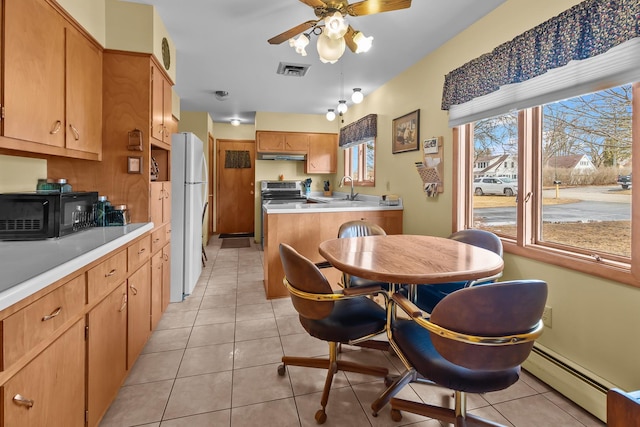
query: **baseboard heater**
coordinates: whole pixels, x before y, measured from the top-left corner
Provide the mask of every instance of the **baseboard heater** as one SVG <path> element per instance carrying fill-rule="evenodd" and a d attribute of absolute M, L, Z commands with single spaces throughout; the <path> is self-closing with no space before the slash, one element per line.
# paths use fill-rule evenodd
<path fill-rule="evenodd" d="M 609 389 L 615 386 L 591 372 L 536 342 L 531 354 L 522 366 L 529 372 L 572 401 L 604 422 L 606 422 L 606 394 Z"/>

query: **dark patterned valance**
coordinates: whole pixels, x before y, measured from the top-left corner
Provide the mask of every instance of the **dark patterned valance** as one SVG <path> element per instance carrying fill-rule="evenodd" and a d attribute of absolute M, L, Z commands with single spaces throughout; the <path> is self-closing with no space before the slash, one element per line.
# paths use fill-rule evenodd
<path fill-rule="evenodd" d="M 453 105 L 458 105 L 498 90 L 500 86 L 522 82 L 542 74 L 552 69 L 564 66 L 571 60 L 580 60 L 596 56 L 626 41 L 639 36 L 640 0 L 587 0 L 573 7 L 559 15 L 499 46 L 492 51 L 473 60 L 446 75 L 443 91 L 442 110 L 448 110 Z"/>
<path fill-rule="evenodd" d="M 370 114 L 350 124 L 345 126 L 340 130 L 339 143 L 339 148 L 345 148 L 364 143 L 373 139 L 377 136 L 377 114 Z"/>

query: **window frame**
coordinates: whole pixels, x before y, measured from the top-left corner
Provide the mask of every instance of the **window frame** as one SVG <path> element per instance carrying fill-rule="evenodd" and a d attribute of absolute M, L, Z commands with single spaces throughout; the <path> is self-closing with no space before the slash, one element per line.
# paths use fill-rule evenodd
<path fill-rule="evenodd" d="M 344 176 L 348 176 L 353 177 L 353 172 L 351 169 L 351 165 L 352 149 L 357 148 L 358 152 L 358 163 L 360 171 L 359 170 L 358 176 L 367 176 L 364 172 L 366 167 L 366 142 L 349 147 L 344 150 Z M 375 187 L 376 155 L 376 138 L 372 138 L 373 142 L 373 180 L 371 181 L 354 180 L 352 185 L 363 187 Z"/>
<path fill-rule="evenodd" d="M 632 191 L 631 210 L 631 254 L 629 258 L 617 255 L 596 253 L 592 250 L 568 247 L 557 243 L 540 241 L 540 207 L 542 192 L 542 107 L 539 106 L 518 111 L 518 179 L 519 195 L 516 210 L 516 237 L 499 236 L 503 242 L 504 252 L 634 286 L 640 288 L 640 219 L 634 212 L 640 212 L 640 191 Z M 473 167 L 474 151 L 473 124 L 465 124 L 452 128 L 454 151 L 453 180 L 454 190 L 452 218 L 452 229 L 455 231 L 473 227 Z M 633 100 L 632 125 L 632 156 L 640 160 L 640 82 L 632 83 Z M 640 165 L 640 161 L 632 164 L 632 174 L 637 176 Z"/>

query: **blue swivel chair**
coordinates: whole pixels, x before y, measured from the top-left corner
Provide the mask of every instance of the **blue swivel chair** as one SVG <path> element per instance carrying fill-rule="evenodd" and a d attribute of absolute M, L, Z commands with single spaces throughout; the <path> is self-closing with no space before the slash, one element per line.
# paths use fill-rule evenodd
<path fill-rule="evenodd" d="M 321 408 L 314 414 L 317 424 L 325 423 L 327 416 L 325 410 L 328 400 L 334 373 L 339 370 L 366 374 L 385 378 L 385 383 L 389 383 L 388 371 L 385 367 L 368 366 L 338 359 L 337 347 L 339 343 L 355 343 L 361 340 L 366 340 L 386 330 L 386 310 L 367 296 L 383 292 L 379 286 L 363 286 L 352 289 L 345 289 L 339 293 L 334 293 L 325 276 L 315 264 L 287 244 L 281 243 L 279 249 L 285 275 L 284 285 L 289 291 L 293 305 L 299 315 L 299 320 L 303 327 L 311 336 L 329 343 L 329 358 L 284 356 L 282 360 L 283 364 L 278 367 L 278 375 L 285 375 L 287 365 L 326 369 L 327 373 L 321 401 Z"/>
<path fill-rule="evenodd" d="M 460 289 L 446 296 L 434 309 L 430 316 L 426 316 L 404 296 L 398 293 L 393 295 L 393 302 L 408 314 L 408 319 L 394 318 L 391 328 L 391 343 L 407 369 L 372 405 L 374 417 L 387 402 L 391 402 L 391 416 L 394 421 L 400 421 L 402 417 L 401 411 L 407 411 L 453 424 L 457 427 L 470 426 L 497 426 L 501 425 L 466 413 L 466 393 L 484 393 L 506 389 L 518 380 L 520 372 L 520 364 L 529 356 L 535 340 L 542 334 L 543 326 L 541 319 L 547 297 L 547 283 L 539 280 L 518 280 Z M 406 384 L 415 381 L 454 390 L 454 409 L 426 404 L 392 397 Z"/>
<path fill-rule="evenodd" d="M 432 312 L 435 306 L 446 296 L 452 292 L 467 287 L 483 284 L 490 283 L 501 276 L 501 273 L 493 276 L 465 282 L 459 282 L 439 284 L 423 285 L 416 286 L 416 297 L 415 302 L 418 307 L 427 312 Z M 449 236 L 450 239 L 462 242 L 492 251 L 502 257 L 503 255 L 503 248 L 502 243 L 498 236 L 488 231 L 477 229 L 466 229 L 454 233 Z"/>

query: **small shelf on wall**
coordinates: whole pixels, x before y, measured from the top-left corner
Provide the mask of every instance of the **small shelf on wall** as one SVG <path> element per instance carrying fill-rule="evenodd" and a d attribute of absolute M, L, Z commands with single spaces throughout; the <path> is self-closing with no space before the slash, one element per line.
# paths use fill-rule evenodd
<path fill-rule="evenodd" d="M 157 178 L 151 180 L 158 181 L 170 181 L 170 151 L 166 150 L 160 148 L 152 147 L 151 151 L 150 170 L 151 171 L 154 165 L 154 160 L 157 165 Z"/>

